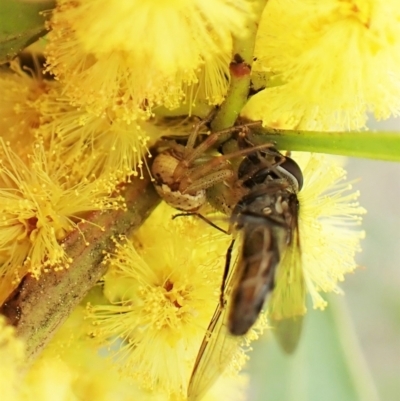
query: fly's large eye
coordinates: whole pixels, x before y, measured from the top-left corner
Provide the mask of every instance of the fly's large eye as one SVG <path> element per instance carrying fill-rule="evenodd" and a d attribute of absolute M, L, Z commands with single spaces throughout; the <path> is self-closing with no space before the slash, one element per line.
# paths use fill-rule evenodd
<path fill-rule="evenodd" d="M 290 157 L 286 157 L 284 163 L 280 164 L 278 168 L 282 174 L 284 174 L 297 188 L 299 192 L 302 189 L 303 185 L 303 175 L 301 170 L 297 163 L 292 159 Z"/>

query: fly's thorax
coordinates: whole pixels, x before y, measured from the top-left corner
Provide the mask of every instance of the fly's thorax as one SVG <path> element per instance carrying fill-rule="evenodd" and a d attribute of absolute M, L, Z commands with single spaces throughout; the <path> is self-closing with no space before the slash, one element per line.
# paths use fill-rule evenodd
<path fill-rule="evenodd" d="M 290 223 L 290 215 L 293 208 L 293 202 L 297 202 L 297 197 L 291 187 L 287 186 L 282 188 L 276 181 L 273 185 L 261 185 L 257 186 L 238 202 L 232 213 L 232 222 L 236 224 L 239 228 L 247 223 L 253 218 L 260 221 L 264 218 L 271 221 L 271 223 L 278 224 L 285 226 Z"/>

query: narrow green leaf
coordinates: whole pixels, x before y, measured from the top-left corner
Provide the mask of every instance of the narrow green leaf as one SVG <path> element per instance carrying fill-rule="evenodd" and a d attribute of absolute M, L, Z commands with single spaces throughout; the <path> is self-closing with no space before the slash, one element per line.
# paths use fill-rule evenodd
<path fill-rule="evenodd" d="M 27 1 L 17 0 L 0 0 L 0 64 L 8 61 L 11 59 L 27 46 L 35 41 L 46 33 L 44 25 L 45 19 L 41 12 L 47 10 L 51 10 L 54 6 L 54 0 Z"/>
<path fill-rule="evenodd" d="M 320 132 L 270 129 L 266 128 L 254 129 L 254 141 L 256 144 L 274 141 L 279 149 L 315 152 L 363 158 L 375 159 L 389 161 L 400 161 L 400 132 Z"/>

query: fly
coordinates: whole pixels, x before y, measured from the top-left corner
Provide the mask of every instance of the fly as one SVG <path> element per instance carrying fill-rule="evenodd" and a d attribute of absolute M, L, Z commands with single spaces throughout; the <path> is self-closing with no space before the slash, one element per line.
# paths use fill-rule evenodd
<path fill-rule="evenodd" d="M 302 171 L 294 160 L 284 156 L 272 147 L 265 149 L 255 149 L 253 144 L 238 135 L 236 142 L 240 148 L 244 146 L 254 150 L 241 161 L 229 186 L 219 183 L 207 190 L 207 199 L 212 205 L 230 216 L 230 230 L 241 243 L 236 264 L 231 268 L 232 251 L 234 240 L 228 249 L 220 303 L 217 307 L 200 348 L 192 373 L 188 389 L 188 397 L 190 401 L 199 400 L 224 371 L 232 355 L 242 341 L 242 336 L 246 334 L 255 323 L 268 296 L 268 316 L 281 346 L 288 352 L 293 352 L 298 342 L 301 331 L 302 316 L 305 312 L 305 285 L 303 275 L 298 221 L 299 211 L 299 202 L 297 196 L 303 185 Z"/>
<path fill-rule="evenodd" d="M 302 172 L 294 160 L 281 154 L 272 143 L 255 146 L 250 140 L 251 126 L 259 123 L 249 123 L 211 134 L 195 147 L 202 122 L 189 136 L 185 146 L 171 140 L 155 159 L 152 168 L 156 188 L 161 197 L 173 207 L 206 218 L 198 213 L 206 202 L 229 217 L 230 225 L 229 232 L 234 238 L 227 252 L 225 269 L 221 289 L 220 302 L 215 311 L 199 350 L 188 386 L 188 400 L 198 401 L 222 373 L 242 341 L 243 337 L 255 323 L 268 296 L 268 316 L 278 340 L 287 352 L 292 352 L 296 347 L 301 331 L 302 316 L 305 312 L 305 287 L 302 269 L 299 230 L 298 226 L 299 206 L 297 195 L 303 184 Z M 221 153 L 217 154 L 213 147 L 221 135 L 229 132 L 234 138 L 223 145 Z M 239 243 L 239 252 L 233 264 L 231 259 L 235 241 Z"/>
<path fill-rule="evenodd" d="M 236 268 L 231 307 L 228 320 L 230 333 L 234 335 L 245 335 L 255 322 L 269 293 L 276 292 L 275 296 L 281 297 L 282 305 L 276 305 L 276 300 L 271 299 L 270 318 L 280 320 L 304 313 L 304 284 L 302 278 L 300 241 L 298 227 L 299 205 L 297 194 L 301 189 L 303 184 L 302 172 L 294 160 L 284 156 L 274 149 L 269 149 L 268 152 L 256 152 L 243 160 L 238 171 L 238 180 L 248 191 L 234 207 L 230 219 L 233 232 L 241 231 L 242 235 L 241 254 Z M 281 287 L 275 288 L 282 278 L 277 276 L 281 262 L 286 262 L 290 254 L 290 270 L 282 280 L 288 285 L 286 291 L 290 290 L 290 281 L 301 285 L 300 298 L 292 299 L 294 309 L 278 311 L 279 308 L 283 308 L 286 303 Z M 296 344 L 286 344 L 287 351 Z"/>

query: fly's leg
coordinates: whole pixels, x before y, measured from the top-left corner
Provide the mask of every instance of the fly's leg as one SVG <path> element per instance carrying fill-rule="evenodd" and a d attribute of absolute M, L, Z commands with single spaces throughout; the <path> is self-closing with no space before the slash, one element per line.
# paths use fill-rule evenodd
<path fill-rule="evenodd" d="M 230 166 L 229 159 L 243 157 L 256 151 L 265 150 L 274 146 L 271 142 L 266 144 L 259 145 L 251 149 L 242 149 L 226 155 L 216 156 L 199 166 L 189 169 L 188 173 L 185 178 L 181 180 L 181 184 L 179 189 L 183 194 L 186 193 L 196 192 L 202 189 L 206 189 L 218 183 L 233 177 L 235 173 Z M 193 151 L 196 151 L 205 144 L 207 148 L 200 149 L 203 153 L 211 146 L 208 142 L 206 145 L 205 142 L 209 139 L 211 139 L 212 144 L 217 140 L 218 136 L 222 131 L 216 133 L 213 139 L 214 133 Z M 178 164 L 177 169 L 180 168 Z"/>
<path fill-rule="evenodd" d="M 269 169 L 267 170 L 273 171 L 280 177 L 282 176 L 277 169 L 280 165 L 284 163 L 287 158 L 275 150 L 271 150 L 268 155 L 271 156 L 271 160 L 266 161 L 265 156 L 257 155 L 258 161 L 259 159 L 260 164 L 254 164 L 245 175 L 241 176 L 241 178 L 236 183 L 241 186 L 245 182 L 253 177 L 255 173 L 259 172 L 264 168 Z"/>
<path fill-rule="evenodd" d="M 181 159 L 174 172 L 174 179 L 178 179 L 180 177 L 193 165 L 194 161 L 198 159 L 217 142 L 220 136 L 239 130 L 247 130 L 249 127 L 260 124 L 260 122 L 253 122 L 233 127 L 210 134 L 201 144 L 196 147 L 194 147 L 200 128 L 207 123 L 203 121 L 198 124 L 190 135 Z M 217 167 L 218 167 L 219 163 L 224 163 L 224 158 L 219 161 L 215 161 L 208 169 L 208 171 Z M 239 151 L 228 158 L 241 156 L 246 154 Z M 273 146 L 273 144 L 266 144 L 264 145 L 260 145 L 260 149 Z M 207 161 L 206 163 L 203 165 L 207 165 Z"/>
<path fill-rule="evenodd" d="M 224 298 L 226 283 L 228 276 L 230 268 L 232 256 L 233 247 L 235 242 L 235 239 L 233 239 L 227 250 L 225 264 L 223 276 L 221 285 L 220 298 L 220 306 L 222 309 L 225 305 L 226 301 Z"/>
<path fill-rule="evenodd" d="M 225 181 L 229 186 L 234 185 L 237 176 L 228 159 L 245 156 L 255 151 L 255 149 L 241 149 L 226 155 L 215 156 L 206 153 L 222 135 L 240 130 L 247 130 L 252 126 L 261 124 L 257 121 L 237 126 L 211 134 L 197 146 L 195 146 L 197 138 L 202 127 L 209 121 L 205 120 L 196 125 L 190 135 L 185 146 L 174 142 L 154 159 L 151 170 L 156 182 L 155 186 L 157 191 L 164 200 L 175 208 L 192 212 L 198 210 L 206 201 L 206 195 L 205 190 Z M 270 148 L 274 144 L 264 144 L 254 148 L 258 150 Z"/>

